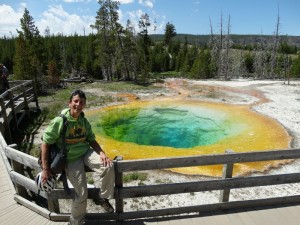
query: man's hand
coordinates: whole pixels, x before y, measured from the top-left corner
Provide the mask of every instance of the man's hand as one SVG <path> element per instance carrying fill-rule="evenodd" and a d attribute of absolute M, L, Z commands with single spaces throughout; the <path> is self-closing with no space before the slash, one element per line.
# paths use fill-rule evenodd
<path fill-rule="evenodd" d="M 100 159 L 103 164 L 104 167 L 110 167 L 114 164 L 112 162 L 106 155 L 103 151 L 100 151 Z"/>
<path fill-rule="evenodd" d="M 52 175 L 50 169 L 43 169 L 42 174 L 42 178 L 41 176 L 42 180 L 43 185 L 46 181 L 47 183 L 47 181 Z"/>

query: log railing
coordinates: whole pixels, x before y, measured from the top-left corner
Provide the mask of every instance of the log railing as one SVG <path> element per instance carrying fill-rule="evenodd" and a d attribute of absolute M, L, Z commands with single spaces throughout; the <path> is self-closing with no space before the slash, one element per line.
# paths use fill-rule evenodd
<path fill-rule="evenodd" d="M 39 109 L 37 93 L 34 81 L 28 80 L 30 81 L 16 81 L 10 82 L 11 88 L 0 95 L 0 132 L 5 138 L 6 142 L 12 143 L 12 139 L 11 128 L 17 129 L 20 123 L 25 115 L 29 115 L 29 107 L 31 102 L 35 102 L 36 109 Z"/>
<path fill-rule="evenodd" d="M 134 171 L 139 171 L 163 169 L 182 167 L 214 165 L 218 165 L 222 164 L 227 167 L 236 163 L 255 162 L 261 161 L 278 160 L 296 159 L 300 158 L 300 149 L 288 149 L 286 150 L 266 151 L 254 152 L 236 153 L 213 155 L 207 155 L 186 157 L 166 158 L 135 160 L 124 160 L 118 159 L 114 160 L 115 172 L 116 172 L 115 191 L 114 195 L 116 212 L 111 214 L 99 213 L 88 213 L 87 217 L 91 219 L 103 219 L 122 220 L 140 218 L 182 214 L 209 211 L 213 211 L 229 209 L 238 209 L 252 207 L 278 205 L 290 203 L 300 203 L 300 195 L 287 196 L 261 199 L 249 200 L 229 201 L 230 189 L 235 189 L 251 187 L 256 187 L 300 182 L 300 173 L 238 177 L 231 177 L 233 167 L 231 166 L 225 170 L 229 175 L 224 174 L 221 178 L 215 178 L 198 181 L 179 183 L 156 184 L 137 186 L 123 186 L 123 173 Z M 36 158 L 16 150 L 14 145 L 9 146 L 2 142 L 5 140 L 2 137 L 1 146 L 2 150 L 1 153 L 10 177 L 16 188 L 15 200 L 42 215 L 54 221 L 67 221 L 70 213 L 60 213 L 57 199 L 71 199 L 74 195 L 74 190 L 71 188 L 71 195 L 66 194 L 63 189 L 56 189 L 49 194 L 38 191 L 33 178 L 22 175 L 22 171 L 13 170 L 15 163 L 31 168 L 34 174 L 40 171 Z M 123 201 L 125 199 L 152 196 L 209 191 L 220 190 L 220 202 L 209 204 L 192 206 L 163 208 L 163 209 L 133 211 L 125 212 Z M 48 207 L 47 209 L 30 202 L 23 197 L 24 190 L 29 191 L 48 199 Z M 94 198 L 100 189 L 97 188 L 88 188 L 88 198 Z"/>

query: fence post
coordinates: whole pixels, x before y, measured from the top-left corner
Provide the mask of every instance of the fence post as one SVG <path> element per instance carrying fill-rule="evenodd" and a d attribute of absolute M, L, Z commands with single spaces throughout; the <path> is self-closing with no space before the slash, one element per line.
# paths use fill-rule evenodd
<path fill-rule="evenodd" d="M 116 212 L 117 213 L 119 214 L 124 212 L 124 209 L 123 198 L 121 198 L 119 194 L 119 190 L 123 187 L 123 173 L 118 171 L 118 167 L 117 165 L 119 160 L 120 162 L 123 158 L 121 156 L 117 156 L 119 157 L 116 157 L 115 170 L 115 187 L 117 190 L 117 196 L 115 196 L 115 200 Z"/>
<path fill-rule="evenodd" d="M 32 79 L 33 90 L 34 88 L 34 93 L 33 93 L 35 97 L 36 104 L 36 108 L 39 109 L 41 108 L 39 108 L 38 97 L 36 85 L 37 85 Z"/>
<path fill-rule="evenodd" d="M 12 143 L 12 139 L 10 129 L 9 122 L 7 117 L 5 104 L 4 99 L 5 98 L 1 97 L 0 98 L 1 115 L 3 119 L 4 131 L 4 135 L 2 136 L 6 137 L 9 143 Z"/>
<path fill-rule="evenodd" d="M 56 198 L 54 198 L 47 196 L 48 204 L 48 210 L 51 212 L 60 213 L 59 202 L 60 201 Z"/>
<path fill-rule="evenodd" d="M 13 160 L 11 160 L 11 165 L 13 170 L 18 173 L 22 175 L 24 175 L 24 165 L 20 163 Z M 28 194 L 26 188 L 18 184 L 15 184 L 16 193 L 21 196 L 25 198 Z M 18 148 L 16 144 L 12 144 L 8 146 L 12 148 L 18 150 Z"/>
<path fill-rule="evenodd" d="M 13 93 L 10 89 L 8 92 L 9 96 L 9 100 L 10 104 L 9 104 L 11 108 L 12 114 L 16 129 L 18 129 L 18 122 L 16 113 L 14 104 Z"/>
<path fill-rule="evenodd" d="M 233 164 L 224 164 L 223 166 L 223 170 L 222 179 L 232 178 L 233 170 Z M 219 202 L 228 202 L 229 200 L 230 193 L 230 189 L 225 189 L 220 191 L 220 197 Z M 225 154 L 229 154 L 235 152 L 232 150 L 227 150 L 226 149 Z"/>
<path fill-rule="evenodd" d="M 30 118 L 29 107 L 27 98 L 26 87 L 23 83 L 22 86 L 22 93 L 24 100 L 26 115 L 27 113 L 28 118 Z"/>

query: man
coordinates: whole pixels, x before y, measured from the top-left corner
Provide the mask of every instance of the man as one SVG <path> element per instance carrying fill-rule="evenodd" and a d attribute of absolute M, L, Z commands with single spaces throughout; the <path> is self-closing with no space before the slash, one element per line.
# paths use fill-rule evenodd
<path fill-rule="evenodd" d="M 86 97 L 84 92 L 80 90 L 76 90 L 71 95 L 69 101 L 69 108 L 62 110 L 62 114 L 67 117 L 66 145 L 68 153 L 67 156 L 67 164 L 66 171 L 67 177 L 73 186 L 76 193 L 75 197 L 72 202 L 71 213 L 69 224 L 74 225 L 83 224 L 87 205 L 87 181 L 84 167 L 86 166 L 100 175 L 100 191 L 99 198 L 95 199 L 94 200 L 97 205 L 101 205 L 108 214 L 114 211 L 114 210 L 108 200 L 113 197 L 114 189 L 114 182 L 115 178 L 114 169 L 112 162 L 106 155 L 96 140 L 90 124 L 84 116 L 83 110 L 86 104 Z M 56 143 L 58 146 L 62 146 L 60 135 L 63 128 L 63 117 L 56 117 L 51 122 L 47 128 L 43 136 L 43 142 L 41 147 L 42 151 L 42 165 L 43 169 L 42 176 L 42 182 L 46 182 L 51 175 L 47 161 L 48 157 L 49 145 Z"/>

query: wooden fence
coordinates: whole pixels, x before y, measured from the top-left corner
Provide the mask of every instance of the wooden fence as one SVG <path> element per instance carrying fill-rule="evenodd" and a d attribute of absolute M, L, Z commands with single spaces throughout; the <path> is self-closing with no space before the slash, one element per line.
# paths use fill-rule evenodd
<path fill-rule="evenodd" d="M 232 166 L 236 163 L 253 162 L 273 160 L 277 160 L 296 159 L 300 158 L 300 149 L 283 150 L 224 154 L 216 155 L 208 155 L 188 157 L 165 158 L 138 160 L 114 160 L 114 164 L 116 172 L 115 190 L 114 195 L 116 212 L 111 214 L 102 213 L 88 213 L 87 217 L 91 219 L 103 219 L 122 220 L 140 218 L 182 214 L 187 213 L 233 209 L 238 209 L 250 207 L 265 206 L 300 202 L 300 195 L 287 196 L 252 200 L 229 201 L 230 189 L 234 189 L 291 183 L 296 183 L 300 182 L 300 173 L 296 173 L 241 177 L 231 177 L 232 171 Z M 71 199 L 74 195 L 74 190 L 71 188 L 71 195 L 66 194 L 63 189 L 56 189 L 49 194 L 38 191 L 34 179 L 24 175 L 24 171 L 20 165 L 27 168 L 31 168 L 34 174 L 40 171 L 37 158 L 21 152 L 17 150 L 15 145 L 6 145 L 3 137 L 1 140 L 1 153 L 10 177 L 16 188 L 15 200 L 38 213 L 54 221 L 67 221 L 69 217 L 69 213 L 59 213 L 58 199 Z M 163 169 L 182 167 L 214 165 L 219 165 L 224 164 L 224 173 L 222 178 L 197 181 L 180 183 L 141 185 L 125 187 L 123 184 L 123 174 L 127 172 Z M 173 207 L 161 209 L 134 211 L 125 212 L 123 200 L 130 198 L 187 193 L 209 191 L 220 190 L 220 203 L 180 207 L 175 208 Z M 29 191 L 48 199 L 48 209 L 44 208 L 26 200 L 25 196 Z M 97 188 L 88 188 L 88 198 L 93 199 L 100 190 Z"/>
<path fill-rule="evenodd" d="M 37 109 L 39 109 L 38 100 L 36 89 L 34 81 L 28 80 L 30 81 L 14 81 L 9 83 L 11 88 L 0 95 L 0 131 L 5 138 L 6 142 L 12 143 L 11 128 L 18 129 L 18 127 L 25 115 L 29 115 L 29 104 L 34 101 Z"/>
<path fill-rule="evenodd" d="M 285 174 L 236 177 L 232 177 L 233 164 L 240 163 L 279 160 L 283 160 L 296 159 L 300 158 L 300 149 L 287 149 L 283 150 L 254 152 L 237 153 L 231 152 L 226 154 L 194 156 L 188 157 L 162 158 L 137 160 L 122 160 L 120 157 L 113 161 L 116 175 L 114 195 L 115 201 L 115 212 L 111 214 L 101 213 L 88 213 L 87 218 L 100 220 L 102 219 L 121 220 L 182 214 L 189 213 L 210 212 L 220 210 L 248 208 L 246 207 L 269 206 L 283 204 L 300 203 L 300 195 L 287 196 L 249 200 L 229 201 L 230 190 L 235 189 L 292 183 L 296 183 L 300 182 L 300 173 L 289 173 Z M 71 195 L 66 194 L 62 188 L 56 189 L 49 194 L 43 192 L 39 192 L 35 184 L 34 177 L 40 170 L 38 163 L 36 158 L 22 152 L 18 151 L 16 145 L 8 145 L 0 133 L 0 149 L 1 155 L 14 186 L 15 193 L 14 199 L 25 206 L 51 220 L 56 221 L 67 221 L 70 215 L 69 213 L 60 213 L 58 199 L 68 199 L 73 198 L 75 190 L 71 189 Z M 223 176 L 219 178 L 209 178 L 202 180 L 190 182 L 146 185 L 125 186 L 123 182 L 123 174 L 134 171 L 157 170 L 183 167 L 202 166 L 207 166 L 209 165 L 223 165 Z M 180 207 L 174 207 L 152 210 L 124 211 L 124 199 L 164 195 L 174 195 L 182 193 L 189 193 L 209 191 L 220 190 L 220 201 L 217 203 L 195 205 Z M 29 201 L 26 197 L 29 192 L 42 197 L 48 200 L 48 207 L 46 208 Z M 97 188 L 88 188 L 88 198 L 93 199 L 100 190 Z M 26 168 L 26 176 L 24 173 L 24 168 Z"/>

